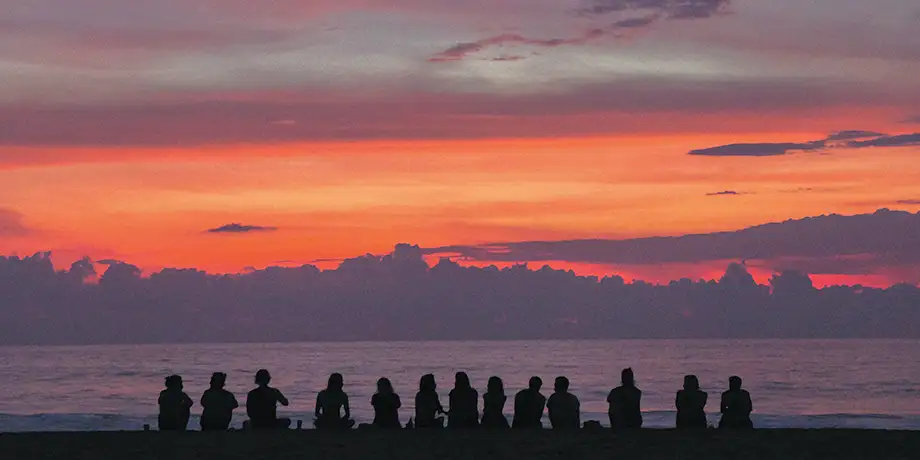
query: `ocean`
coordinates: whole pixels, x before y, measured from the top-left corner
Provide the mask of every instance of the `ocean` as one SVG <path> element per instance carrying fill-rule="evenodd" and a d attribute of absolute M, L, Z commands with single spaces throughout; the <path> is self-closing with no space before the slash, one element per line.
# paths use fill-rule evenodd
<path fill-rule="evenodd" d="M 213 371 L 228 372 L 228 387 L 243 404 L 256 370 L 265 367 L 272 372 L 273 382 L 292 402 L 279 412 L 311 426 L 315 397 L 331 372 L 343 373 L 353 415 L 359 423 L 373 419 L 369 401 L 379 377 L 389 376 L 405 405 L 400 413 L 403 423 L 409 418 L 420 375 L 435 373 L 444 405 L 456 371 L 466 371 L 481 394 L 490 375 L 502 376 L 509 399 L 506 414 L 512 410 L 513 393 L 524 387 L 532 374 L 543 377 L 545 395 L 550 395 L 554 377 L 565 374 L 582 404 L 582 420 L 596 419 L 607 425 L 605 394 L 618 383 L 621 368 L 632 367 L 643 394 L 644 426 L 666 428 L 674 425 L 674 397 L 685 374 L 697 374 L 704 390 L 710 393 L 707 413 L 711 423 L 717 423 L 719 398 L 730 375 L 740 375 L 753 398 L 755 427 L 920 429 L 920 340 L 596 340 L 588 341 L 444 342 L 128 345 L 53 347 L 0 347 L 0 432 L 83 430 L 138 430 L 146 423 L 156 428 L 157 397 L 166 374 L 182 374 L 186 392 L 197 402 L 192 414 L 200 413 L 199 399 Z M 238 409 L 233 426 L 240 427 L 245 411 Z M 198 429 L 196 417 L 189 426 Z"/>

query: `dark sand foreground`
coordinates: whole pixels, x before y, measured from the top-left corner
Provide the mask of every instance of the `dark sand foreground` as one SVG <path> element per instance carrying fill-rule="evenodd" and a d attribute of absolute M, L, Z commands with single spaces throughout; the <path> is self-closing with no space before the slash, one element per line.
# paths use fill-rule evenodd
<path fill-rule="evenodd" d="M 326 433 L 293 430 L 279 433 L 254 433 L 248 432 L 206 433 L 111 432 L 0 434 L 0 460 L 81 459 L 157 459 L 250 460 L 319 459 L 468 460 L 491 459 L 527 460 L 558 459 L 698 459 L 702 460 L 737 459 L 859 459 L 910 460 L 920 459 L 920 432 L 851 430 L 766 430 L 737 434 L 713 431 L 696 434 L 685 434 L 667 430 L 646 430 L 630 434 L 614 434 L 609 431 L 566 433 L 548 431 L 532 432 L 430 432 L 407 430 L 388 433 L 355 430 L 341 433 Z"/>

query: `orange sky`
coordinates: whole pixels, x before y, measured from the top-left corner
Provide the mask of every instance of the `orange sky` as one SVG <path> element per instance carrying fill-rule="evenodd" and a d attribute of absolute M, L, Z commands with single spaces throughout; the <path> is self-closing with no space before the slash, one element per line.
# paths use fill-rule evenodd
<path fill-rule="evenodd" d="M 899 200 L 920 197 L 920 169 L 915 167 L 918 147 L 807 152 L 775 157 L 703 157 L 686 155 L 690 149 L 736 142 L 805 141 L 826 136 L 826 132 L 805 133 L 694 135 L 521 140 L 431 141 L 367 141 L 194 148 L 22 148 L 21 152 L 45 155 L 48 161 L 35 164 L 9 164 L 0 171 L 0 208 L 18 213 L 26 231 L 0 238 L 0 252 L 7 254 L 54 250 L 56 264 L 63 266 L 80 256 L 121 259 L 150 270 L 168 266 L 196 267 L 217 272 L 236 272 L 244 268 L 350 257 L 366 253 L 387 253 L 396 243 L 406 242 L 429 247 L 502 241 L 586 238 L 622 238 L 731 230 L 757 224 L 836 212 L 850 215 L 887 207 L 917 211 L 920 206 L 895 204 Z M 205 230 L 231 223 L 276 227 L 278 231 L 212 235 Z M 675 271 L 648 267 L 638 271 L 646 278 L 668 278 Z M 580 268 L 581 272 L 630 271 L 629 267 Z M 713 267 L 706 266 L 684 276 L 713 276 Z M 736 196 L 706 196 L 726 189 L 742 193 Z"/>

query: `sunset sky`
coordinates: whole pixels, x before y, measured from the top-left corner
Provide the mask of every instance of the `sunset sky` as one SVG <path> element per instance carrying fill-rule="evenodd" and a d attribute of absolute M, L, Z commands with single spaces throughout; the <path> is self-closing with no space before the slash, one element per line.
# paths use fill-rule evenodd
<path fill-rule="evenodd" d="M 920 212 L 920 3 L 912 0 L 277 0 L 258 2 L 249 0 L 0 0 L 0 255 L 50 250 L 61 269 L 82 256 L 128 261 L 148 271 L 179 266 L 224 273 L 281 264 L 334 266 L 337 260 L 366 253 L 387 253 L 400 241 L 425 247 L 589 238 L 619 239 L 712 232 L 829 213 L 860 214 L 886 208 Z M 641 266 L 601 266 L 574 259 L 551 262 L 584 273 L 619 273 L 652 280 L 719 275 L 723 261 Z M 877 269 L 829 278 L 876 284 L 919 280 Z"/>

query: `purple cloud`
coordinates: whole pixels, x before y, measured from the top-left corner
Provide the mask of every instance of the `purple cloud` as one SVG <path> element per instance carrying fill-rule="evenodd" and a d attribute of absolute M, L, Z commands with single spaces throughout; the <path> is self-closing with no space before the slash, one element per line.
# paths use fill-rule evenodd
<path fill-rule="evenodd" d="M 876 138 L 886 136 L 886 134 L 872 131 L 854 130 L 844 130 L 829 135 L 825 140 L 831 141 L 854 140 L 872 138 Z"/>
<path fill-rule="evenodd" d="M 238 223 L 233 223 L 225 225 L 216 228 L 212 228 L 207 230 L 208 233 L 240 233 L 263 232 L 277 231 L 277 227 L 249 225 L 245 225 Z"/>
<path fill-rule="evenodd" d="M 816 141 L 804 143 L 739 143 L 694 150 L 689 151 L 690 155 L 727 157 L 728 156 L 740 156 L 757 157 L 786 155 L 792 152 L 801 151 L 809 151 L 822 149 L 826 144 L 822 141 Z"/>
<path fill-rule="evenodd" d="M 732 190 L 725 190 L 727 191 L 712 192 L 706 193 L 706 196 L 735 196 L 744 194 L 743 192 L 739 192 Z"/>
<path fill-rule="evenodd" d="M 854 148 L 881 147 L 915 146 L 920 145 L 920 133 L 913 133 L 911 134 L 907 134 L 886 136 L 882 136 L 874 139 L 853 141 L 847 143 L 847 147 Z"/>

